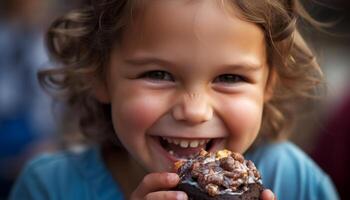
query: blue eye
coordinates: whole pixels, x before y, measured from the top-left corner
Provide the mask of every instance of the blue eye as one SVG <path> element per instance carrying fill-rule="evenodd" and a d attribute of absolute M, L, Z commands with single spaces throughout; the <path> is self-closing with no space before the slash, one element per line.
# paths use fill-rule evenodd
<path fill-rule="evenodd" d="M 240 82 L 245 81 L 244 77 L 240 76 L 241 75 L 229 74 L 224 74 L 222 75 L 221 75 L 215 78 L 214 83 L 221 82 L 229 84 L 237 83 Z"/>
<path fill-rule="evenodd" d="M 162 81 L 174 81 L 174 80 L 173 76 L 169 73 L 165 71 L 157 70 L 152 70 L 154 71 L 150 71 L 143 73 L 140 77 L 140 78 L 144 78 L 153 80 Z"/>

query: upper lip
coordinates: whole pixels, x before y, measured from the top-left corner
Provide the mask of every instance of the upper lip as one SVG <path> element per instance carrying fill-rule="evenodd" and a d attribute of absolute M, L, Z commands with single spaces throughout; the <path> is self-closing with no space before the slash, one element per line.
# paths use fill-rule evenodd
<path fill-rule="evenodd" d="M 176 138 L 187 139 L 202 139 L 223 138 L 229 136 L 229 132 L 226 128 L 223 122 L 217 118 L 214 119 L 205 123 L 192 126 L 187 125 L 173 120 L 167 115 L 160 119 L 159 122 L 153 125 L 146 131 L 148 135 L 153 136 L 159 136 Z"/>
<path fill-rule="evenodd" d="M 204 139 L 213 139 L 224 138 L 222 137 L 185 137 L 173 136 L 157 135 L 153 135 L 151 136 L 158 137 L 162 137 L 174 139 L 178 139 L 182 140 L 181 139 L 185 140 L 189 140 Z"/>
<path fill-rule="evenodd" d="M 165 132 L 160 132 L 163 134 L 153 133 L 147 134 L 154 137 L 165 137 L 177 139 L 186 139 L 190 140 L 195 139 L 212 139 L 223 138 L 227 137 L 227 134 L 215 134 L 200 133 L 192 132 L 172 133 L 168 133 L 164 131 Z"/>

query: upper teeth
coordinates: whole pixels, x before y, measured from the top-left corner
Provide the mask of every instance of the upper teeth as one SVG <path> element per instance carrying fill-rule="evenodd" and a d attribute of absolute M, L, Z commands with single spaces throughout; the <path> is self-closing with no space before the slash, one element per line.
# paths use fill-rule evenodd
<path fill-rule="evenodd" d="M 180 145 L 180 147 L 185 148 L 191 147 L 194 148 L 199 147 L 197 146 L 202 145 L 210 141 L 210 139 L 178 139 L 165 137 L 161 137 L 165 140 L 170 143 L 177 144 L 175 145 Z"/>

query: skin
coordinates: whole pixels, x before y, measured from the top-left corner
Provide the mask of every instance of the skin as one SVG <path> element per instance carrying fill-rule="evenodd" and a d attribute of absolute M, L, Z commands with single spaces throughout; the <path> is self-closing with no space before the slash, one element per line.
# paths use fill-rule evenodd
<path fill-rule="evenodd" d="M 237 152 L 244 153 L 257 137 L 261 125 L 263 106 L 269 97 L 267 86 L 269 71 L 266 61 L 266 57 L 264 34 L 256 25 L 242 20 L 239 16 L 239 11 L 235 9 L 224 10 L 217 1 L 207 0 L 189 1 L 181 0 L 175 1 L 149 0 L 124 32 L 120 44 L 115 47 L 106 74 L 106 82 L 100 85 L 95 92 L 97 99 L 105 103 L 111 103 L 113 124 L 118 137 L 130 154 L 150 173 L 145 176 L 131 195 L 131 199 L 186 199 L 186 193 L 175 191 L 168 191 L 179 182 L 179 177 L 174 173 L 170 173 L 174 160 L 159 144 L 159 136 L 187 139 L 216 139 L 211 151 L 226 148 Z M 273 199 L 272 191 L 266 190 L 263 194 L 263 199 Z"/>

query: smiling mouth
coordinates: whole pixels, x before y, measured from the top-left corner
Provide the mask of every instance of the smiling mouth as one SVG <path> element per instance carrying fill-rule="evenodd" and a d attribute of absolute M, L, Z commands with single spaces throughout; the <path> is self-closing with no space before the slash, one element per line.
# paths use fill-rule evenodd
<path fill-rule="evenodd" d="M 158 136 L 161 147 L 166 151 L 173 157 L 177 159 L 190 159 L 192 158 L 199 153 L 201 149 L 205 149 L 206 151 L 210 151 L 216 141 L 220 139 L 216 138 L 206 139 L 186 139 L 182 138 L 164 137 L 159 137 Z"/>

